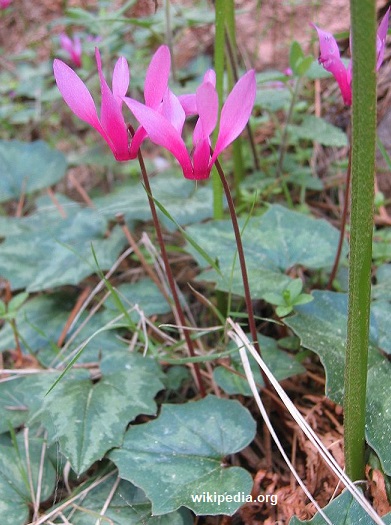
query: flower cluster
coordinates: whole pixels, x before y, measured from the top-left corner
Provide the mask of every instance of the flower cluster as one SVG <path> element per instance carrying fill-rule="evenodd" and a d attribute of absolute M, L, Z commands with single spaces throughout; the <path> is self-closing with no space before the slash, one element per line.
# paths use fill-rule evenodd
<path fill-rule="evenodd" d="M 218 137 L 212 151 L 210 136 L 216 127 L 218 119 L 218 98 L 215 86 L 216 81 L 214 70 L 207 71 L 195 94 L 184 95 L 177 97 L 168 86 L 171 61 L 168 46 L 160 46 L 152 58 L 146 74 L 144 89 L 144 104 L 126 96 L 129 85 L 129 68 L 125 58 L 120 57 L 114 67 L 111 90 L 103 76 L 100 54 L 97 48 L 95 53 L 101 89 L 101 107 L 99 119 L 95 103 L 85 84 L 73 70 L 58 58 L 54 62 L 54 73 L 57 85 L 65 101 L 73 113 L 96 129 L 107 143 L 118 161 L 125 161 L 136 157 L 142 141 L 147 137 L 153 142 L 165 148 L 173 154 L 180 164 L 185 178 L 198 180 L 208 178 L 218 155 L 234 141 L 244 129 L 250 117 L 256 96 L 256 87 L 255 72 L 251 70 L 241 77 L 228 96 L 221 110 Z M 193 153 L 188 152 L 182 136 L 186 116 L 198 116 L 193 135 Z M 122 111 L 123 102 L 129 108 L 140 125 L 131 139 Z"/>
<path fill-rule="evenodd" d="M 341 59 L 339 49 L 336 41 L 332 34 L 322 30 L 314 24 L 311 24 L 317 31 L 319 39 L 320 52 L 319 59 L 319 63 L 334 76 L 338 84 L 345 104 L 349 106 L 352 104 L 352 64 L 351 60 L 346 68 Z M 384 59 L 384 53 L 389 20 L 390 9 L 389 7 L 379 26 L 377 33 L 377 40 L 376 44 L 377 56 L 376 70 L 378 71 Z"/>

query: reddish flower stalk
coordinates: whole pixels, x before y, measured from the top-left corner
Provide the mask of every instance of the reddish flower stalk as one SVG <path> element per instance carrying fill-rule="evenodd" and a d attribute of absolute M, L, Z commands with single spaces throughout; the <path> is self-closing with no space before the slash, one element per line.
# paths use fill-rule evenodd
<path fill-rule="evenodd" d="M 174 302 L 180 322 L 183 327 L 183 331 L 188 350 L 191 357 L 196 357 L 193 342 L 190 336 L 189 330 L 186 329 L 186 321 L 180 301 L 168 257 L 156 208 L 152 192 L 141 151 L 139 149 L 138 154 L 138 159 L 140 166 L 144 185 L 146 190 L 151 211 L 154 225 L 158 240 L 162 257 L 164 262 L 167 279 L 169 284 Z M 193 365 L 199 391 L 202 397 L 206 397 L 206 392 L 198 363 L 194 362 Z"/>

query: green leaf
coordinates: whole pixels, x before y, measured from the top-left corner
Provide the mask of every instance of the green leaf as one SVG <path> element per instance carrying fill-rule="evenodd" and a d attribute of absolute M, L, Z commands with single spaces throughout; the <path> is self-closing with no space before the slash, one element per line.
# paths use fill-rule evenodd
<path fill-rule="evenodd" d="M 51 385 L 59 375 L 59 373 L 47 373 L 43 372 L 24 376 L 16 376 L 0 383 L 0 434 L 9 432 L 10 427 L 16 428 L 26 423 L 33 413 L 40 408 L 45 395 Z"/>
<path fill-rule="evenodd" d="M 296 73 L 299 77 L 303 77 L 307 72 L 311 66 L 313 62 L 313 58 L 310 56 L 305 56 L 301 61 L 296 64 Z"/>
<path fill-rule="evenodd" d="M 326 506 L 323 510 L 333 525 L 349 525 L 353 524 L 368 525 L 374 525 L 375 523 L 354 499 L 348 491 L 345 491 Z M 295 517 L 294 517 L 289 521 L 289 525 L 324 525 L 325 521 L 321 515 L 318 513 L 310 520 L 302 521 Z M 388 525 L 391 524 L 391 513 L 386 514 L 388 515 L 382 517 L 383 521 Z"/>
<path fill-rule="evenodd" d="M 51 442 L 58 441 L 62 452 L 70 462 L 74 470 L 79 474 L 83 472 L 95 461 L 101 459 L 109 449 L 120 445 L 127 425 L 132 420 L 139 414 L 145 414 L 152 415 L 156 413 L 156 405 L 153 400 L 157 392 L 165 387 L 156 376 L 137 359 L 133 359 L 133 365 L 122 371 L 104 375 L 100 381 L 94 384 L 90 379 L 80 379 L 68 378 L 68 374 L 63 377 L 56 387 L 45 397 L 41 409 L 33 416 L 33 421 L 39 420 L 48 429 L 48 437 Z"/>
<path fill-rule="evenodd" d="M 278 381 L 300 374 L 305 372 L 305 368 L 288 354 L 280 349 L 274 339 L 259 334 L 258 339 L 262 353 L 262 357 Z M 234 373 L 222 366 L 215 367 L 213 373 L 213 377 L 216 382 L 227 394 L 232 395 L 239 394 L 249 396 L 253 395 L 247 381 L 240 357 L 238 352 L 230 355 L 230 366 L 241 375 Z M 251 367 L 256 383 L 261 386 L 264 384 L 259 366 L 253 358 L 249 355 L 249 359 Z M 229 343 L 228 348 L 235 346 L 234 343 Z"/>
<path fill-rule="evenodd" d="M 23 436 L 19 435 L 17 440 L 13 443 L 9 440 L 3 440 L 0 446 L 0 512 L 2 525 L 24 525 L 29 515 L 29 504 L 31 504 L 31 495 L 27 472 L 31 468 L 31 475 L 33 482 L 33 490 L 36 495 L 38 482 L 41 481 L 41 501 L 48 499 L 54 490 L 56 482 L 56 473 L 54 468 L 50 462 L 45 460 L 43 466 L 43 474 L 41 479 L 39 474 L 42 449 L 45 445 L 44 440 L 37 438 L 30 438 L 28 441 L 28 460 L 26 453 Z"/>
<path fill-rule="evenodd" d="M 28 298 L 28 293 L 24 292 L 18 294 L 13 297 L 12 298 L 8 304 L 8 312 L 16 312 Z"/>
<path fill-rule="evenodd" d="M 291 102 L 292 95 L 289 89 L 284 87 L 278 89 L 264 88 L 257 91 L 256 101 L 256 105 L 267 111 L 274 112 L 281 110 L 287 110 Z"/>
<path fill-rule="evenodd" d="M 301 293 L 303 287 L 303 283 L 301 279 L 297 278 L 298 279 L 293 279 L 289 284 L 287 288 L 290 294 L 290 299 L 292 305 L 294 301 Z"/>
<path fill-rule="evenodd" d="M 37 296 L 25 303 L 18 311 L 16 317 L 16 324 L 23 351 L 33 353 L 43 366 L 52 366 L 68 355 L 59 354 L 57 342 L 76 300 L 71 294 L 59 293 L 50 295 L 43 295 Z M 80 361 L 97 361 L 102 351 L 111 352 L 120 347 L 127 346 L 113 336 L 113 332 L 103 332 L 92 339 L 84 351 Z M 69 353 L 89 337 L 104 326 L 107 321 L 113 319 L 113 314 L 107 320 L 104 313 L 97 312 L 80 332 L 69 349 Z M 0 331 L 0 351 L 8 350 L 14 343 L 14 337 L 10 325 L 5 325 Z M 85 322 L 86 314 L 84 313 L 80 318 L 79 323 Z"/>
<path fill-rule="evenodd" d="M 292 312 L 293 308 L 294 307 L 290 305 L 288 306 L 277 306 L 276 311 L 277 315 L 281 318 L 286 316 L 287 315 Z"/>
<path fill-rule="evenodd" d="M 304 57 L 304 53 L 300 45 L 297 41 L 293 41 L 290 48 L 289 61 L 290 68 L 291 68 L 294 73 L 298 75 L 296 68 L 297 64 L 302 61 Z"/>
<path fill-rule="evenodd" d="M 13 199 L 17 200 L 23 195 L 48 187 L 60 181 L 65 174 L 66 168 L 66 161 L 64 156 L 61 152 L 51 149 L 46 142 L 40 141 L 29 143 L 25 143 L 18 141 L 0 141 L 0 203 Z"/>
<path fill-rule="evenodd" d="M 27 291 L 38 291 L 68 284 L 78 284 L 81 280 L 97 271 L 92 254 L 91 245 L 92 243 L 101 269 L 107 269 L 111 267 L 126 241 L 121 230 L 118 226 L 112 230 L 110 236 L 106 239 L 107 223 L 95 210 L 84 209 L 75 212 L 64 219 L 59 216 L 52 222 L 48 218 L 44 222 L 39 214 L 21 222 L 26 230 L 19 234 L 8 236 L 2 245 L 0 255 L 0 274 L 10 282 L 12 288 L 27 288 Z"/>
<path fill-rule="evenodd" d="M 292 211 L 278 205 L 272 205 L 262 217 L 250 217 L 242 235 L 252 298 L 257 299 L 264 298 L 266 293 L 282 294 L 292 280 L 285 273 L 290 268 L 298 264 L 313 270 L 332 266 L 340 233 L 326 221 L 315 219 L 307 215 Z M 188 226 L 187 230 L 194 239 L 210 256 L 218 260 L 221 275 L 211 270 L 205 271 L 199 276 L 199 280 L 215 282 L 218 289 L 244 296 L 241 274 L 238 261 L 235 257 L 236 245 L 232 229 L 231 221 L 215 221 L 211 223 Z M 205 267 L 205 261 L 190 245 L 186 245 L 186 250 L 191 253 L 201 267 Z M 343 257 L 347 254 L 346 243 L 343 249 Z M 243 219 L 240 223 L 242 229 L 244 224 Z M 235 268 L 231 271 L 235 260 Z"/>
<path fill-rule="evenodd" d="M 185 179 L 181 176 L 176 176 L 171 174 L 161 173 L 159 176 L 151 179 L 151 186 L 154 198 L 161 202 L 178 224 L 185 225 L 211 218 L 213 214 L 213 193 L 210 185 L 204 186 L 196 186 L 194 182 Z M 152 219 L 146 192 L 141 183 L 132 186 L 128 185 L 117 188 L 108 195 L 94 199 L 95 207 L 108 219 L 112 221 L 117 213 L 123 213 L 126 220 L 137 220 L 148 221 Z M 166 228 L 172 232 L 176 226 L 159 209 L 158 214 L 160 219 Z"/>
<path fill-rule="evenodd" d="M 110 499 L 110 503 L 101 520 L 102 525 L 111 523 L 117 525 L 192 525 L 194 520 L 190 512 L 185 509 L 159 516 L 152 516 L 151 509 L 151 504 L 145 495 L 143 491 L 125 480 L 121 480 L 118 486 L 112 495 L 111 493 L 114 483 L 114 479 L 108 479 L 89 492 L 86 497 L 82 500 L 82 506 L 75 508 L 72 505 L 70 510 L 63 513 L 70 521 L 74 525 L 96 525 L 97 520 L 101 515 L 102 507 L 104 502 Z"/>
<path fill-rule="evenodd" d="M 325 146 L 340 147 L 344 147 L 348 145 L 347 137 L 345 132 L 321 118 L 310 115 L 305 115 L 301 124 L 299 125 L 292 125 L 288 127 L 291 137 L 297 139 L 304 139 L 313 142 L 317 142 Z"/>
<path fill-rule="evenodd" d="M 314 300 L 306 305 L 295 307 L 296 315 L 285 320 L 285 324 L 289 327 L 300 337 L 302 346 L 309 349 L 318 354 L 326 372 L 326 394 L 337 403 L 342 404 L 343 394 L 347 318 L 347 295 L 343 294 L 315 290 L 313 294 Z M 382 349 L 376 345 L 379 338 L 379 329 L 376 315 L 371 317 L 370 340 L 368 362 L 366 425 L 366 434 L 368 443 L 377 451 L 384 470 L 387 474 L 391 476 L 391 443 L 388 438 L 391 433 L 391 415 L 389 409 L 391 402 L 391 363 L 383 354 Z"/>
<path fill-rule="evenodd" d="M 251 476 L 242 468 L 224 466 L 224 457 L 239 451 L 251 442 L 255 434 L 255 422 L 248 411 L 236 401 L 209 396 L 203 400 L 179 405 L 163 405 L 160 415 L 157 419 L 146 424 L 131 427 L 127 432 L 121 448 L 110 452 L 109 456 L 119 469 L 121 477 L 130 481 L 144 490 L 151 502 L 154 515 L 161 515 L 177 509 L 182 506 L 188 507 L 197 514 L 233 514 L 241 504 L 237 502 L 210 503 L 193 501 L 194 494 L 202 496 L 203 492 L 226 494 L 232 495 L 242 491 L 246 494 L 251 493 L 252 481 Z"/>

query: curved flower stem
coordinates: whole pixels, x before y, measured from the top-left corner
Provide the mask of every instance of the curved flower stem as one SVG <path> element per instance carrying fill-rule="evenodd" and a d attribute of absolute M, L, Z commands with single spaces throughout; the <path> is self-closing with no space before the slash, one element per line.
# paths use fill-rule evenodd
<path fill-rule="evenodd" d="M 138 159 L 143 179 L 144 185 L 146 190 L 154 224 L 160 248 L 162 258 L 163 258 L 167 278 L 178 315 L 181 326 L 184 327 L 183 331 L 190 356 L 195 357 L 194 345 L 189 332 L 186 328 L 186 321 L 180 301 L 168 257 L 162 233 L 152 192 L 141 151 L 139 150 L 138 155 Z M 206 392 L 198 363 L 193 363 L 194 371 L 199 391 L 202 397 L 206 397 Z"/>
<path fill-rule="evenodd" d="M 338 269 L 344 240 L 347 221 L 349 206 L 350 198 L 351 176 L 351 146 L 349 150 L 348 164 L 345 189 L 344 204 L 341 222 L 339 240 L 336 255 L 334 261 L 333 267 L 327 284 L 326 289 L 330 290 L 337 273 Z"/>
<path fill-rule="evenodd" d="M 248 321 L 253 345 L 257 352 L 261 355 L 261 351 L 259 345 L 257 332 L 254 315 L 250 291 L 246 264 L 241 236 L 233 200 L 225 175 L 218 160 L 216 160 L 215 165 L 221 181 L 227 201 L 232 224 L 235 236 L 242 276 L 245 298 L 248 315 Z"/>

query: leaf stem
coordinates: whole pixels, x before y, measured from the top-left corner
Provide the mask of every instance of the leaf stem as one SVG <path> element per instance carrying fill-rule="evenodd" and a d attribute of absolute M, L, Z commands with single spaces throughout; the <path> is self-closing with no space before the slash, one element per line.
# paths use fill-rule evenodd
<path fill-rule="evenodd" d="M 371 277 L 374 183 L 376 134 L 376 75 L 375 70 L 376 48 L 376 7 L 374 2 L 364 2 L 360 0 L 350 0 L 353 60 L 352 152 L 351 168 L 352 172 L 350 250 L 348 303 L 348 318 L 345 371 L 344 412 L 345 438 L 345 456 L 346 472 L 353 481 L 364 479 L 364 467 L 366 391 L 369 335 Z"/>

